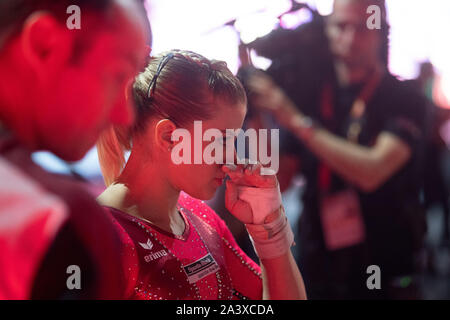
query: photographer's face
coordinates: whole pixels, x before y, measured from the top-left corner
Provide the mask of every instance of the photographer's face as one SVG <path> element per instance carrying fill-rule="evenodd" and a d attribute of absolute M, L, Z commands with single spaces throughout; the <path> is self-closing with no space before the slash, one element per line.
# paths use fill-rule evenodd
<path fill-rule="evenodd" d="M 345 63 L 352 66 L 362 66 L 371 64 L 378 56 L 380 45 L 380 36 L 378 30 L 370 30 L 367 26 L 367 20 L 369 16 L 367 13 L 367 2 L 358 0 L 335 0 L 333 12 L 327 20 L 326 32 L 329 39 L 330 49 L 335 58 L 340 60 Z"/>

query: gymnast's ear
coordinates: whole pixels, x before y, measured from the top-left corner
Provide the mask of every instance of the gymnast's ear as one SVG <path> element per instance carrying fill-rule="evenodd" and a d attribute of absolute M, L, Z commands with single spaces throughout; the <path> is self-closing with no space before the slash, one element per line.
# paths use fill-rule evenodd
<path fill-rule="evenodd" d="M 171 150 L 176 143 L 172 140 L 172 136 L 173 132 L 177 129 L 176 125 L 169 119 L 163 119 L 158 121 L 156 125 L 154 130 L 156 146 L 162 152 Z"/>

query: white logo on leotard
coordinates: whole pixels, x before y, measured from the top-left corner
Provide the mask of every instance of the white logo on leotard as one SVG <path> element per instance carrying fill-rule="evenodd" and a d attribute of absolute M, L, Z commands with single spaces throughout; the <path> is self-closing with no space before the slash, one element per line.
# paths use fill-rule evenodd
<path fill-rule="evenodd" d="M 153 248 L 153 244 L 149 238 L 147 241 L 147 243 L 140 243 L 139 241 L 139 245 L 145 249 L 147 250 L 151 250 Z"/>

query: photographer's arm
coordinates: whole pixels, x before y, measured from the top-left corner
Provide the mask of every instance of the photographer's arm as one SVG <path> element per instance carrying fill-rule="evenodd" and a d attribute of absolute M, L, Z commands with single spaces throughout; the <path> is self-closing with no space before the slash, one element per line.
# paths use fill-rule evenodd
<path fill-rule="evenodd" d="M 313 153 L 335 172 L 349 182 L 357 186 L 362 190 L 366 192 L 372 192 L 376 190 L 405 165 L 411 156 L 411 150 L 408 145 L 395 135 L 388 132 L 382 132 L 377 138 L 375 145 L 372 147 L 367 147 L 358 145 L 332 134 L 325 129 L 317 128 L 306 129 L 312 132 L 305 132 L 305 129 L 300 127 L 293 127 L 292 132 L 303 141 Z"/>
<path fill-rule="evenodd" d="M 252 101 L 253 105 L 265 110 L 270 110 L 278 121 L 298 138 L 319 158 L 334 171 L 348 181 L 354 184 L 364 191 L 369 192 L 374 191 L 399 170 L 411 158 L 411 150 L 408 144 L 390 132 L 382 132 L 378 137 L 373 147 L 368 147 L 357 145 L 331 133 L 325 129 L 306 125 L 308 118 L 304 116 L 290 99 L 266 76 L 261 74 L 254 77 L 250 82 L 253 94 Z"/>

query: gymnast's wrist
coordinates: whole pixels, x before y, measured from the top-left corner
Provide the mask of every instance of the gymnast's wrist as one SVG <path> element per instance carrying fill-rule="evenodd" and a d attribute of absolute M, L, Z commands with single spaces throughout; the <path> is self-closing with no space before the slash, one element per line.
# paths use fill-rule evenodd
<path fill-rule="evenodd" d="M 245 224 L 248 231 L 255 250 L 260 259 L 271 259 L 279 257 L 287 253 L 294 244 L 295 246 L 293 233 L 285 214 L 283 206 L 280 206 L 280 208 L 266 217 L 264 224 Z"/>

